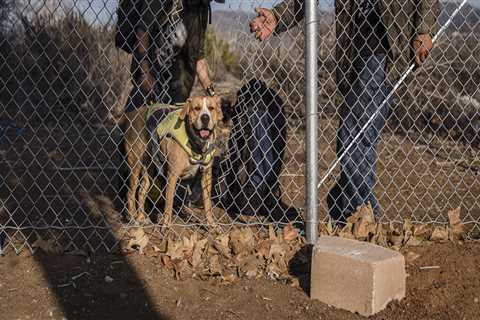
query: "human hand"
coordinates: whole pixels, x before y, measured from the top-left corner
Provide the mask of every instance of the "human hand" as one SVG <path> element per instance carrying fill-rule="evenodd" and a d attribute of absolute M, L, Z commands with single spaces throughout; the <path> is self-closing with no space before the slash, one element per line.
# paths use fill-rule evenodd
<path fill-rule="evenodd" d="M 415 53 L 415 62 L 417 66 L 421 66 L 427 58 L 429 54 L 429 53 L 433 47 L 432 37 L 428 34 L 420 34 L 416 36 L 412 42 L 412 46 Z"/>
<path fill-rule="evenodd" d="M 263 8 L 256 8 L 255 10 L 258 16 L 250 22 L 250 32 L 255 33 L 255 37 L 261 41 L 263 41 L 269 37 L 273 32 L 277 26 L 278 22 L 275 16 L 271 10 Z"/>

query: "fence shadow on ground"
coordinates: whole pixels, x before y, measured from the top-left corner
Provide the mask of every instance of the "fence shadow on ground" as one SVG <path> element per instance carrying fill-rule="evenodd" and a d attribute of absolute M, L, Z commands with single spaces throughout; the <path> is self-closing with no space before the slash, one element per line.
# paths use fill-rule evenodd
<path fill-rule="evenodd" d="M 141 277 L 130 262 L 127 256 L 120 254 L 109 254 L 85 256 L 65 255 L 49 255 L 38 251 L 34 256 L 36 261 L 43 271 L 45 279 L 49 282 L 50 291 L 55 295 L 57 304 L 62 311 L 63 319 L 73 320 L 100 319 L 128 319 L 163 320 L 169 319 L 161 311 L 161 306 L 155 305 L 146 287 L 145 279 Z"/>

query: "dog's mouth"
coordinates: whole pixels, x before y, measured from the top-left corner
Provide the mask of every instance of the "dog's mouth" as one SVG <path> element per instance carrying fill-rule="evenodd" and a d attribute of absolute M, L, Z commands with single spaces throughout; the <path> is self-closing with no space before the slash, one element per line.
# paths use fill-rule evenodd
<path fill-rule="evenodd" d="M 206 140 L 211 136 L 212 131 L 210 129 L 206 128 L 201 128 L 203 129 L 195 129 L 195 132 L 201 139 Z"/>

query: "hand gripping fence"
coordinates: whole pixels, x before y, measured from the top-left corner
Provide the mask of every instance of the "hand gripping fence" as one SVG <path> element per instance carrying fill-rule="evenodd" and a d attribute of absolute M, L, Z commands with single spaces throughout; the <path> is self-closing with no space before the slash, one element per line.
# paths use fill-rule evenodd
<path fill-rule="evenodd" d="M 328 178 L 333 172 L 336 166 L 340 163 L 360 137 L 362 136 L 365 131 L 372 123 L 378 115 L 385 105 L 391 98 L 409 75 L 410 75 L 414 68 L 416 64 L 411 64 L 407 70 L 403 74 L 383 101 L 379 107 L 372 115 L 353 139 L 343 152 L 332 164 L 327 171 L 322 177 L 320 181 L 317 186 L 318 189 L 323 185 Z M 433 38 L 432 41 L 434 43 L 439 39 L 448 27 L 453 21 L 456 15 L 458 14 L 468 1 L 467 0 L 463 0 L 455 11 L 451 15 L 449 18 Z"/>

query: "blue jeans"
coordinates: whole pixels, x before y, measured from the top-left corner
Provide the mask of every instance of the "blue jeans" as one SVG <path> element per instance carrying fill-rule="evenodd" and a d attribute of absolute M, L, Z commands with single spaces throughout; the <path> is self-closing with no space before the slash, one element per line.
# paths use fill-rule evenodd
<path fill-rule="evenodd" d="M 252 134 L 248 143 L 250 147 L 252 166 L 249 178 L 251 185 L 260 188 L 272 189 L 278 182 L 283 159 L 282 158 L 285 146 L 285 120 L 283 115 L 277 110 L 261 111 L 256 108 L 252 108 L 249 115 L 248 120 L 253 130 Z"/>
<path fill-rule="evenodd" d="M 340 176 L 327 197 L 327 202 L 330 215 L 333 219 L 341 224 L 360 206 L 370 203 L 373 208 L 375 215 L 379 215 L 379 206 L 373 190 L 376 182 L 376 169 L 377 153 L 376 149 L 381 131 L 385 124 L 390 112 L 390 100 L 382 108 L 368 128 L 352 146 L 340 162 L 341 168 Z M 340 124 L 337 136 L 337 158 L 341 155 L 373 114 L 377 110 L 388 95 L 392 87 L 387 83 L 386 64 L 386 54 L 372 54 L 360 57 L 353 63 L 355 74 L 350 90 L 345 96 L 344 102 L 340 107 Z"/>

